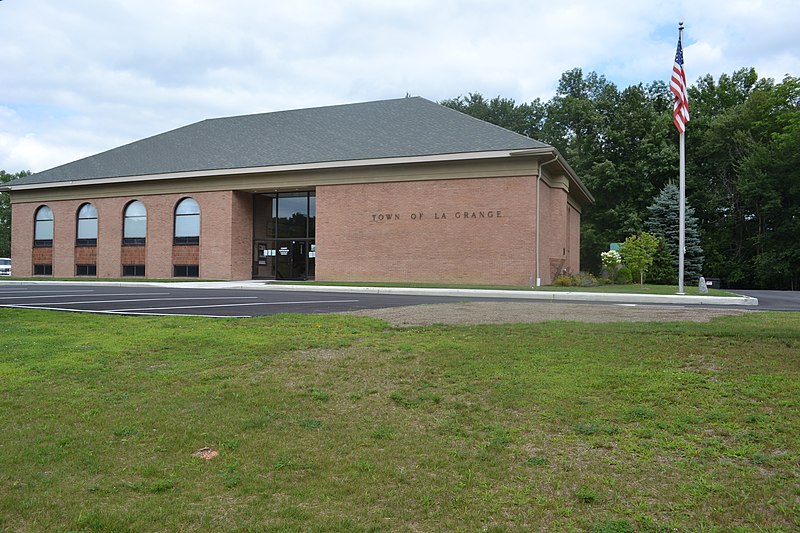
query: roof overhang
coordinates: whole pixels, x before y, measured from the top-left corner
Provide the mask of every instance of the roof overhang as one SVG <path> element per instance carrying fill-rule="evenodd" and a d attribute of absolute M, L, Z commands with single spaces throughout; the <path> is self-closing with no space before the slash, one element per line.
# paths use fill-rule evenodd
<path fill-rule="evenodd" d="M 418 156 L 320 162 L 271 166 L 204 170 L 155 174 L 69 180 L 53 182 L 13 185 L 13 181 L 0 187 L 0 191 L 11 192 L 94 185 L 106 185 L 110 184 L 198 178 L 210 178 L 218 176 L 226 176 L 275 173 L 282 172 L 297 172 L 378 166 L 446 162 L 477 160 L 498 159 L 521 155 L 545 155 L 551 153 L 552 148 L 524 150 L 526 152 L 505 150 L 499 151 L 471 152 Z"/>
<path fill-rule="evenodd" d="M 595 204 L 595 199 L 588 189 L 571 166 L 555 147 L 549 147 L 541 149 L 521 150 L 513 151 L 510 155 L 515 157 L 528 156 L 538 156 L 549 155 L 552 159 L 546 161 L 540 162 L 540 174 L 541 172 L 541 166 L 553 164 L 557 165 L 562 173 L 569 179 L 570 183 L 574 183 L 579 191 L 579 195 L 583 197 L 586 204 Z"/>
<path fill-rule="evenodd" d="M 14 185 L 13 181 L 0 186 L 0 192 L 31 191 L 100 185 L 141 183 L 198 178 L 208 178 L 296 172 L 306 172 L 353 168 L 382 167 L 400 165 L 496 160 L 530 157 L 536 159 L 539 175 L 543 174 L 543 167 L 554 165 L 558 168 L 547 174 L 564 175 L 574 187 L 570 186 L 570 191 L 581 204 L 594 204 L 594 198 L 572 168 L 556 149 L 550 146 L 530 149 L 455 153 L 418 156 L 378 158 L 355 160 L 333 161 L 254 167 L 218 169 L 153 174 L 70 180 L 52 182 Z"/>

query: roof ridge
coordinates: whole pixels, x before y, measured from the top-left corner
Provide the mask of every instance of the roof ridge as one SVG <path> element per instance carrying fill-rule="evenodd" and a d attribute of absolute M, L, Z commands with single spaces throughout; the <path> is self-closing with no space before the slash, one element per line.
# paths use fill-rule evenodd
<path fill-rule="evenodd" d="M 305 108 L 301 108 L 285 109 L 242 114 L 207 118 L 198 122 L 215 121 L 220 120 L 261 116 L 265 115 L 286 114 L 300 112 L 316 111 L 339 108 L 363 106 L 372 104 L 376 104 L 416 99 L 428 102 L 436 103 L 419 96 L 408 96 L 402 97 L 367 101 L 365 102 L 354 102 L 324 105 Z"/>

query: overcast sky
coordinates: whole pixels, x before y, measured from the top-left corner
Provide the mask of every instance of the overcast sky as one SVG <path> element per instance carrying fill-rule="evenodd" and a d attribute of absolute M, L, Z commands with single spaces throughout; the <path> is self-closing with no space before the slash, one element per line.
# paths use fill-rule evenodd
<path fill-rule="evenodd" d="M 473 92 L 512 98 L 519 103 L 552 98 L 561 73 L 576 67 L 602 74 L 620 87 L 669 78 L 677 40 L 677 21 L 686 21 L 684 40 L 686 70 L 690 83 L 709 72 L 716 77 L 743 67 L 755 67 L 761 77 L 783 78 L 785 74 L 800 76 L 799 0 L 513 0 L 0 0 L 0 168 L 9 172 L 41 170 L 207 118 L 403 97 L 408 93 L 437 101 Z"/>

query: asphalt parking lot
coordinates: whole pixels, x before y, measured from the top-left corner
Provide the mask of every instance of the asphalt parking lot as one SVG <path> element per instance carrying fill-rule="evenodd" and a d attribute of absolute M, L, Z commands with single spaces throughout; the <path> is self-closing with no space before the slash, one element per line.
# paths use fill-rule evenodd
<path fill-rule="evenodd" d="M 159 315 L 221 317 L 249 317 L 282 313 L 328 313 L 380 309 L 427 304 L 479 301 L 514 301 L 518 295 L 510 293 L 496 297 L 470 297 L 466 295 L 395 294 L 332 290 L 281 290 L 276 287 L 251 288 L 244 286 L 226 288 L 223 284 L 206 284 L 202 287 L 193 287 L 188 284 L 82 283 L 0 282 L 0 307 L 109 314 L 155 316 Z M 772 291 L 739 291 L 759 298 L 758 305 L 748 306 L 748 310 L 767 310 L 800 311 L 800 292 Z M 602 295 L 596 295 L 594 301 L 551 301 L 555 305 L 566 303 L 625 306 L 644 310 L 654 305 L 684 307 L 678 304 L 620 302 L 603 301 Z M 719 308 L 721 305 L 700 305 L 688 306 L 692 308 Z"/>
<path fill-rule="evenodd" d="M 466 299 L 450 297 L 386 295 L 309 292 L 290 292 L 237 289 L 202 289 L 177 287 L 115 286 L 76 284 L 10 284 L 0 284 L 0 307 L 130 315 L 158 315 L 224 317 L 248 317 L 281 313 L 329 313 L 443 302 L 462 301 Z"/>

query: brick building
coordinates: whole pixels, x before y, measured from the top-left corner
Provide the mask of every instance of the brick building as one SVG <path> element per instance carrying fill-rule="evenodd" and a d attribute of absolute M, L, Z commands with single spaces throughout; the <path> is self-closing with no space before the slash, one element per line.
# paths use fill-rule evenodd
<path fill-rule="evenodd" d="M 12 199 L 12 265 L 15 276 L 116 277 L 231 279 L 261 278 L 372 281 L 459 282 L 525 285 L 538 278 L 546 285 L 563 269 L 579 271 L 580 210 L 594 199 L 555 148 L 418 97 L 206 120 L 10 182 L 5 187 Z"/>

